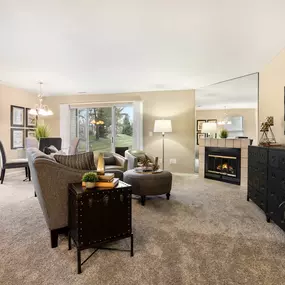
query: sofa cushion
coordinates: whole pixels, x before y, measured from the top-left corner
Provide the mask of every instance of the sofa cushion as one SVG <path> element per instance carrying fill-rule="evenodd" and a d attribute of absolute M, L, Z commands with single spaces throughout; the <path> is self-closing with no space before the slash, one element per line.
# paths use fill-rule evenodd
<path fill-rule="evenodd" d="M 54 159 L 59 163 L 68 167 L 81 170 L 96 170 L 96 167 L 94 161 L 94 157 L 93 152 L 84 152 L 86 153 L 82 153 L 73 155 L 54 155 Z"/>
<path fill-rule="evenodd" d="M 53 153 L 57 153 L 59 150 L 54 146 L 52 145 L 48 147 L 44 147 L 43 152 L 48 155 L 52 154 Z"/>
<path fill-rule="evenodd" d="M 109 172 L 113 170 L 117 170 L 124 171 L 124 168 L 122 166 L 114 165 L 105 165 L 105 171 L 108 171 Z"/>

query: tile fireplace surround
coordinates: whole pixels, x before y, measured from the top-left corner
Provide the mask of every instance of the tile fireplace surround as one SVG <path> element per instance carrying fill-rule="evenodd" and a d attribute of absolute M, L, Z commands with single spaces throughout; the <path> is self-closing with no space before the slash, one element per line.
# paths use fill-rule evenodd
<path fill-rule="evenodd" d="M 240 176 L 241 182 L 240 180 L 240 185 L 247 188 L 248 172 L 248 147 L 250 144 L 250 140 L 248 139 L 220 139 L 206 138 L 204 139 L 200 139 L 199 142 L 199 176 L 204 177 L 205 165 L 205 147 L 211 147 L 232 148 L 236 148 L 241 149 L 241 164 L 240 162 L 241 168 Z"/>

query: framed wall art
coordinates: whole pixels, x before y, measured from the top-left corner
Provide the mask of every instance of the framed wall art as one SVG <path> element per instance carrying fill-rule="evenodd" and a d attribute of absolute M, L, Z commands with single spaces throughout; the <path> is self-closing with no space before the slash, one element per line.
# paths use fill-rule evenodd
<path fill-rule="evenodd" d="M 26 129 L 26 137 L 31 138 L 36 138 L 36 130 L 34 129 Z"/>
<path fill-rule="evenodd" d="M 206 138 L 206 134 L 202 133 L 197 133 L 197 145 L 199 145 L 199 139 L 204 138 Z"/>
<path fill-rule="evenodd" d="M 16 105 L 11 105 L 11 115 L 10 113 L 11 121 L 11 127 L 24 127 L 24 112 L 25 108 L 24 107 L 14 106 Z"/>
<path fill-rule="evenodd" d="M 208 119 L 207 122 L 210 123 L 217 123 L 217 119 Z"/>
<path fill-rule="evenodd" d="M 37 117 L 38 116 L 34 115 L 29 114 L 29 112 L 31 109 L 29 108 L 24 109 L 26 110 L 26 127 L 29 128 L 35 128 L 37 125 Z"/>
<path fill-rule="evenodd" d="M 11 149 L 15 149 L 24 148 L 24 129 L 11 128 Z"/>
<path fill-rule="evenodd" d="M 202 129 L 203 123 L 207 122 L 205 121 L 207 120 L 197 120 L 197 132 L 201 131 Z"/>

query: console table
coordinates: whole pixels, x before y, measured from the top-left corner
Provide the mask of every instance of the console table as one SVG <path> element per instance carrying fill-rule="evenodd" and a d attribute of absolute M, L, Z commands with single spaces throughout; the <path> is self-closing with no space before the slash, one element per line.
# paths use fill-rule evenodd
<path fill-rule="evenodd" d="M 132 257 L 133 255 L 132 213 L 132 209 L 131 205 L 132 201 L 131 197 L 132 193 L 131 185 L 120 181 L 116 188 L 110 189 L 87 189 L 82 187 L 81 183 L 73 184 L 69 184 L 69 234 L 68 239 L 69 251 L 71 248 L 71 241 L 72 239 L 77 249 L 77 274 L 81 273 L 81 266 L 99 249 L 109 249 L 102 247 L 102 244 L 130 237 L 131 239 L 131 246 L 130 253 Z M 81 251 L 88 248 L 95 248 L 95 251 L 81 264 Z"/>

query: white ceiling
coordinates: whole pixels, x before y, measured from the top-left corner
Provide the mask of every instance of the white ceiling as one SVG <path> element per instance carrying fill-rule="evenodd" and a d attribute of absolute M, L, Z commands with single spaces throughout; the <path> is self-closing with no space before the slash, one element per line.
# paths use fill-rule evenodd
<path fill-rule="evenodd" d="M 254 74 L 212 85 L 199 89 L 195 90 L 196 108 L 198 110 L 202 110 L 225 109 L 223 108 L 232 109 L 240 109 L 257 108 L 258 102 L 258 73 Z"/>
<path fill-rule="evenodd" d="M 0 79 L 4 83 L 34 91 L 38 89 L 37 82 L 42 79 L 46 95 L 73 94 L 83 91 L 89 93 L 109 93 L 156 90 L 187 89 L 196 88 L 234 77 L 258 71 L 278 53 L 285 45 L 285 34 L 282 29 L 285 25 L 285 0 L 279 0 L 124 0 L 48 0 L 0 0 Z"/>

